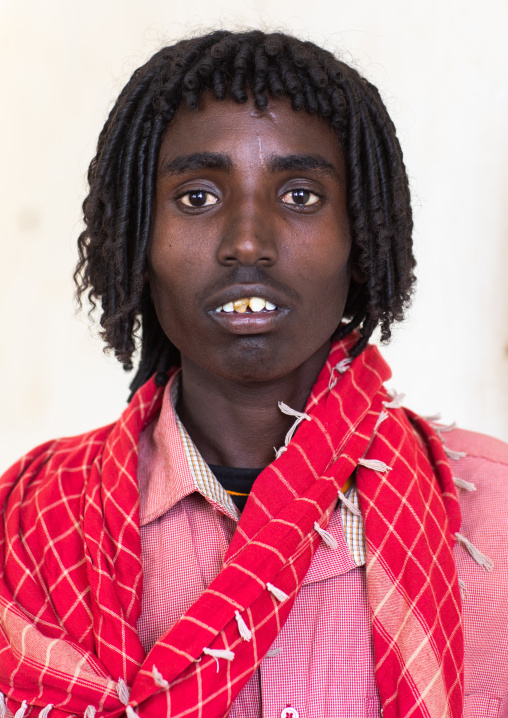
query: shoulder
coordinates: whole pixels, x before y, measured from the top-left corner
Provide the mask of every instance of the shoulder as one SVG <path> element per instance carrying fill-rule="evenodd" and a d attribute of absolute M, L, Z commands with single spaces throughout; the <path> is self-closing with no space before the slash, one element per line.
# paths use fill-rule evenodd
<path fill-rule="evenodd" d="M 451 469 L 456 477 L 472 483 L 476 486 L 475 499 L 474 503 L 488 497 L 492 502 L 497 496 L 505 509 L 508 502 L 508 445 L 501 440 L 478 433 L 459 429 L 455 429 L 441 435 L 446 448 L 452 450 L 449 452 Z"/>
<path fill-rule="evenodd" d="M 12 486 L 21 480 L 27 484 L 36 479 L 42 480 L 44 476 L 61 477 L 62 473 L 76 473 L 76 468 L 81 468 L 84 472 L 91 465 L 101 450 L 114 425 L 113 424 L 79 435 L 51 440 L 34 448 L 15 463 L 0 477 L 0 495 L 5 490 L 9 491 Z"/>
<path fill-rule="evenodd" d="M 508 445 L 501 440 L 478 433 L 459 429 L 440 434 L 448 451 L 450 466 L 455 477 L 462 480 L 473 484 L 476 490 L 471 492 L 459 490 L 459 499 L 463 512 L 469 509 L 478 510 L 482 513 L 487 510 L 494 513 L 505 512 L 508 507 Z"/>
<path fill-rule="evenodd" d="M 48 528 L 65 526 L 71 516 L 75 527 L 80 515 L 84 489 L 93 473 L 94 464 L 102 453 L 112 427 L 104 427 L 81 435 L 53 440 L 34 448 L 11 467 L 0 477 L 0 511 L 10 519 L 0 527 L 0 543 L 7 537 L 14 543 L 17 536 L 25 543 L 31 535 L 31 548 L 37 553 L 33 546 L 43 546 L 52 529 Z M 81 531 L 71 531 L 67 539 L 68 548 L 79 546 Z M 51 563 L 51 570 L 56 568 L 47 556 L 45 561 Z"/>
<path fill-rule="evenodd" d="M 473 490 L 458 487 L 458 495 L 462 519 L 460 532 L 489 563 L 479 565 L 465 546 L 457 541 L 453 547 L 458 577 L 464 592 L 462 606 L 465 646 L 464 656 L 466 708 L 467 715 L 478 715 L 482 705 L 492 711 L 494 706 L 506 700 L 506 679 L 507 663 L 506 644 L 507 632 L 501 628 L 508 624 L 508 594 L 506 590 L 508 577 L 508 445 L 497 439 L 474 432 L 458 429 L 442 434 L 445 446 L 451 449 L 449 462 L 454 476 L 473 485 Z"/>
<path fill-rule="evenodd" d="M 451 449 L 449 463 L 455 478 L 462 519 L 460 531 L 476 548 L 488 557 L 495 568 L 493 572 L 485 572 L 471 560 L 466 550 L 456 544 L 455 553 L 459 574 L 467 580 L 475 582 L 478 589 L 481 585 L 484 598 L 496 596 L 506 584 L 508 580 L 508 544 L 506 540 L 508 533 L 508 446 L 501 441 L 481 434 L 457 429 L 443 434 L 445 447 Z M 503 621 L 508 615 L 508 595 L 503 604 Z"/>
<path fill-rule="evenodd" d="M 442 435 L 446 445 L 455 451 L 464 452 L 467 457 L 482 459 L 488 462 L 499 464 L 501 469 L 503 466 L 508 470 L 508 444 L 498 439 L 482 434 L 462 429 L 455 429 Z"/>
<path fill-rule="evenodd" d="M 84 476 L 96 460 L 101 457 L 105 449 L 108 456 L 128 461 L 133 454 L 137 454 L 140 435 L 142 431 L 158 414 L 162 400 L 162 391 L 151 378 L 138 390 L 117 421 L 110 424 L 77 436 L 62 438 L 47 442 L 35 448 L 17 462 L 0 477 L 0 499 L 5 486 L 14 483 L 23 477 L 33 479 L 34 477 L 55 476 L 62 472 Z"/>

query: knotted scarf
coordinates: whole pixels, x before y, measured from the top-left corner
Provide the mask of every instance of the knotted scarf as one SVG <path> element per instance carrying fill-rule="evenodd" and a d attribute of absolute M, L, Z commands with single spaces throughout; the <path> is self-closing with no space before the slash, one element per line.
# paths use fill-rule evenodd
<path fill-rule="evenodd" d="M 136 628 L 141 608 L 142 578 L 140 550 L 137 462 L 140 433 L 159 413 L 163 394 L 152 379 L 140 389 L 117 423 L 82 436 L 57 440 L 37 448 L 12 467 L 0 481 L 0 504 L 3 508 L 0 551 L 0 690 L 7 698 L 8 711 L 21 717 L 26 706 L 32 706 L 30 716 L 116 718 L 120 716 L 222 718 L 266 654 L 287 618 L 337 502 L 338 492 L 354 471 L 365 528 L 367 551 L 367 590 L 371 613 L 376 678 L 385 717 L 462 717 L 463 642 L 458 582 L 451 550 L 461 519 L 453 482 L 440 439 L 423 420 L 395 406 L 383 386 L 391 373 L 375 347 L 369 347 L 346 368 L 349 340 L 335 344 L 313 388 L 305 410 L 306 416 L 283 453 L 258 476 L 218 576 L 145 657 Z M 251 641 L 240 634 L 238 616 L 252 634 Z M 6 709 L 0 696 L 0 717 Z"/>

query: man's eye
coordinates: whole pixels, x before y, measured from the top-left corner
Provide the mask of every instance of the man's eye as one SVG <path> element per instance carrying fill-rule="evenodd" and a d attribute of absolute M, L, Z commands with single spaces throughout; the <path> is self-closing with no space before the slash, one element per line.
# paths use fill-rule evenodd
<path fill-rule="evenodd" d="M 300 188 L 286 192 L 282 197 L 282 201 L 287 204 L 291 204 L 295 205 L 308 207 L 317 204 L 320 200 L 319 196 L 309 190 Z"/>
<path fill-rule="evenodd" d="M 195 191 L 187 192 L 178 199 L 184 206 L 195 208 L 208 206 L 212 206 L 218 202 L 218 198 L 209 192 L 201 190 L 197 190 Z"/>

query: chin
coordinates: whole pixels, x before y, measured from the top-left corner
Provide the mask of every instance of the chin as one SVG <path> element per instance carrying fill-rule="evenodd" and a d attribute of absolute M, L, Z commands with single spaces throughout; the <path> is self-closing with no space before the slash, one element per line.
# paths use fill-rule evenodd
<path fill-rule="evenodd" d="M 295 347 L 291 341 L 273 343 L 268 341 L 260 335 L 243 337 L 225 352 L 221 356 L 212 373 L 219 375 L 224 379 L 243 384 L 270 382 L 286 377 L 298 370 L 314 364 L 316 359 L 320 369 L 329 352 L 329 340 L 317 348 L 309 347 L 307 353 L 302 346 Z"/>
<path fill-rule="evenodd" d="M 280 358 L 274 356 L 273 350 L 264 341 L 259 341 L 259 337 L 249 337 L 237 342 L 233 350 L 228 353 L 227 365 L 230 377 L 235 376 L 240 380 L 249 381 L 264 381 L 274 378 L 274 371 L 279 363 Z"/>
<path fill-rule="evenodd" d="M 229 347 L 228 351 L 223 353 L 220 359 L 220 374 L 226 379 L 243 383 L 272 381 L 288 374 L 295 368 L 295 357 L 293 353 L 287 351 L 287 343 L 284 348 L 274 346 L 259 334 L 255 336 L 243 336 L 238 338 L 233 347 Z"/>

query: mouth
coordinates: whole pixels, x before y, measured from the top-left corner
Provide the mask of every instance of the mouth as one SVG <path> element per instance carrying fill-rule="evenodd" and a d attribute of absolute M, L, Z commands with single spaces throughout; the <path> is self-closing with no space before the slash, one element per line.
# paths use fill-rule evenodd
<path fill-rule="evenodd" d="M 255 297 L 244 297 L 226 303 L 217 307 L 214 311 L 218 313 L 224 312 L 225 313 L 251 314 L 275 312 L 278 308 L 275 304 L 268 300 L 261 297 L 253 296 Z"/>
<path fill-rule="evenodd" d="M 261 334 L 270 332 L 277 327 L 289 314 L 289 307 L 283 305 L 284 300 L 271 290 L 258 285 L 258 287 L 251 287 L 252 294 L 243 294 L 247 288 L 231 287 L 221 296 L 216 297 L 217 305 L 212 304 L 208 312 L 210 317 L 222 327 L 227 333 L 246 335 Z M 268 293 L 270 299 L 266 298 Z"/>

